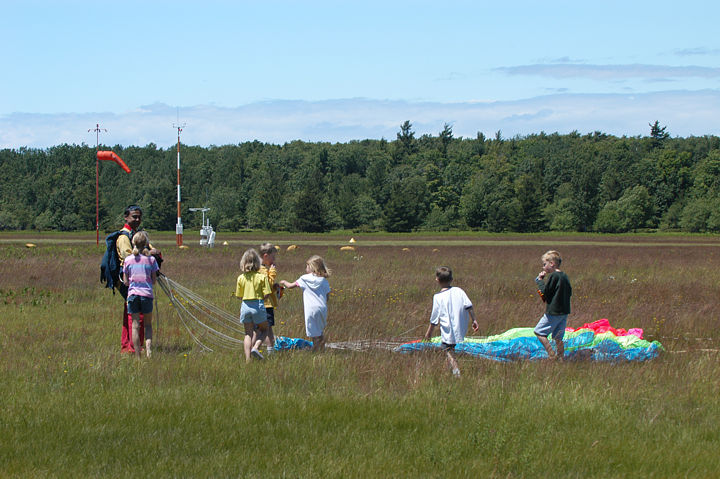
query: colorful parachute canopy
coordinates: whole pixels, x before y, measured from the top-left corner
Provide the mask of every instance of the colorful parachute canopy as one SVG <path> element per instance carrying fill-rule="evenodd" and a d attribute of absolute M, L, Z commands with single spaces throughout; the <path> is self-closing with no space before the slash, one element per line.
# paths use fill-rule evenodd
<path fill-rule="evenodd" d="M 657 341 L 648 342 L 642 338 L 643 330 L 636 328 L 628 330 L 612 328 L 606 318 L 592 323 L 586 324 L 579 328 L 567 328 L 564 337 L 565 355 L 567 359 L 577 359 L 584 358 L 600 361 L 642 361 L 656 358 L 664 347 Z M 533 328 L 513 328 L 501 334 L 484 338 L 475 338 L 469 337 L 462 343 L 456 345 L 455 351 L 504 362 L 527 359 L 543 359 L 548 357 L 544 348 L 533 332 Z M 394 350 L 401 352 L 408 352 L 441 347 L 440 337 L 437 337 L 428 342 L 416 341 L 403 344 Z"/>
<path fill-rule="evenodd" d="M 126 173 L 130 173 L 131 171 L 124 161 L 115 153 L 111 151 L 97 151 L 97 158 L 100 160 L 115 161 Z"/>

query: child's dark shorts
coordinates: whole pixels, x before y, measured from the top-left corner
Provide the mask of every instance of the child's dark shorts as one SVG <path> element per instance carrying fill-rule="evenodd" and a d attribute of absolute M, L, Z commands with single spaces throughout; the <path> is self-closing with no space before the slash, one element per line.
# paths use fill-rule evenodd
<path fill-rule="evenodd" d="M 269 326 L 272 327 L 275 325 L 274 310 L 274 308 L 270 307 L 271 308 L 266 308 L 267 320 Z"/>
<path fill-rule="evenodd" d="M 443 342 L 441 344 L 441 351 L 452 351 L 455 349 L 456 345 L 454 344 L 450 344 Z"/>
<path fill-rule="evenodd" d="M 152 313 L 153 309 L 153 298 L 142 296 L 132 295 L 128 297 L 127 303 L 128 309 L 128 313 L 133 314 L 141 313 L 142 314 Z"/>

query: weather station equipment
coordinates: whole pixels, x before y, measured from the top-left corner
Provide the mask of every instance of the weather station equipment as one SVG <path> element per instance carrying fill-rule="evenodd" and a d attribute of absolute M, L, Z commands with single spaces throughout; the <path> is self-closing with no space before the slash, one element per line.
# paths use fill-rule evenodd
<path fill-rule="evenodd" d="M 200 245 L 212 248 L 214 246 L 215 236 L 216 234 L 210 224 L 209 218 L 206 219 L 206 212 L 210 210 L 210 208 L 203 207 L 205 208 L 189 208 L 189 211 L 201 211 L 203 216 L 202 225 L 200 231 Z"/>

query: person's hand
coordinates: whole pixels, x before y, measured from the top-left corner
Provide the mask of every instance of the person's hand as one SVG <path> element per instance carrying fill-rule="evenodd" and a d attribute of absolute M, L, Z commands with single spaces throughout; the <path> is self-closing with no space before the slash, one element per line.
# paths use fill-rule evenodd
<path fill-rule="evenodd" d="M 479 330 L 479 326 L 476 320 L 473 320 L 472 324 L 472 328 L 475 332 Z"/>
<path fill-rule="evenodd" d="M 542 280 L 546 276 L 546 272 L 544 270 L 540 272 L 537 277 Z"/>

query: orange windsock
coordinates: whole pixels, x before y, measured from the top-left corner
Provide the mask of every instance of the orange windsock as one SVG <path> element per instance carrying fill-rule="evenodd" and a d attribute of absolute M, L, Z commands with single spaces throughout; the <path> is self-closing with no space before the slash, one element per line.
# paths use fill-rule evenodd
<path fill-rule="evenodd" d="M 130 173 L 131 171 L 124 161 L 115 153 L 111 151 L 97 151 L 97 158 L 100 160 L 104 160 L 113 161 L 117 163 L 126 173 Z"/>

